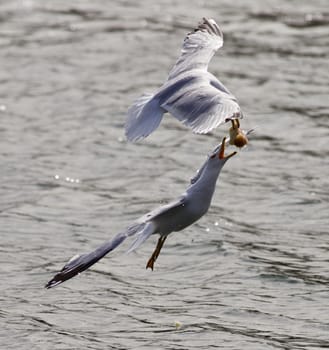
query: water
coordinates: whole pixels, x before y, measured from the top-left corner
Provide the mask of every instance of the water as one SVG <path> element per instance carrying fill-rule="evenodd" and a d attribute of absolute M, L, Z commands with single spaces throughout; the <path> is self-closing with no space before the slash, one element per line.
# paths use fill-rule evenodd
<path fill-rule="evenodd" d="M 328 191 L 328 116 L 329 112 L 328 93 L 329 20 L 327 1 L 181 1 L 144 1 L 142 5 L 132 1 L 64 1 L 2 0 L 0 6 L 0 99 L 1 225 L 0 344 L 3 349 L 325 349 L 329 346 L 328 286 L 329 282 Z M 211 209 L 198 223 L 169 237 L 153 272 L 145 270 L 145 264 L 155 246 L 157 237 L 150 238 L 137 253 L 125 255 L 126 245 L 100 262 L 91 270 L 53 290 L 46 290 L 42 287 L 73 254 L 89 251 L 125 227 L 138 216 L 183 192 L 190 178 L 225 132 L 225 127 L 208 136 L 194 135 L 169 116 L 150 138 L 134 146 L 124 141 L 123 128 L 126 110 L 136 97 L 159 86 L 176 59 L 184 36 L 203 16 L 214 17 L 224 30 L 225 44 L 211 62 L 210 69 L 238 98 L 247 117 L 242 124 L 246 128 L 258 126 L 248 148 L 229 161 L 221 175 Z"/>

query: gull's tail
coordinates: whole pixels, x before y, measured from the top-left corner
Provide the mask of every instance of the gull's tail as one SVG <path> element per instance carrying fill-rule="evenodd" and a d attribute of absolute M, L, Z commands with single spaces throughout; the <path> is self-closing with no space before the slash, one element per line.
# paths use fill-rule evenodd
<path fill-rule="evenodd" d="M 48 289 L 56 286 L 68 280 L 87 269 L 98 261 L 121 244 L 127 237 L 132 236 L 137 234 L 137 237 L 146 237 L 144 240 L 148 237 L 154 232 L 154 226 L 152 222 L 137 223 L 131 226 L 125 231 L 119 233 L 111 240 L 106 242 L 90 253 L 88 253 L 76 256 L 69 260 L 67 264 L 63 267 L 61 271 L 56 274 L 44 287 Z M 143 235 L 145 231 L 146 235 Z"/>
<path fill-rule="evenodd" d="M 152 94 L 144 94 L 134 102 L 134 104 L 129 108 L 125 128 L 125 133 L 128 140 L 129 141 L 133 142 L 146 137 L 154 131 L 159 125 L 162 119 L 163 114 L 165 111 L 160 107 L 158 102 Z"/>

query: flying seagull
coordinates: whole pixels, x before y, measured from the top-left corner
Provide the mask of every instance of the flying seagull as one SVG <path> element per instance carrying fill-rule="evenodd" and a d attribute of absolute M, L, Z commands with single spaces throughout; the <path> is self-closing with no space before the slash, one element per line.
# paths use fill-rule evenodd
<path fill-rule="evenodd" d="M 226 87 L 212 74 L 208 72 L 208 64 L 215 53 L 223 44 L 223 35 L 217 23 L 212 19 L 203 18 L 203 22 L 199 24 L 197 28 L 186 36 L 182 47 L 181 54 L 169 74 L 167 81 L 153 94 L 145 94 L 138 98 L 129 109 L 125 127 L 125 133 L 128 140 L 133 142 L 146 137 L 154 131 L 159 125 L 165 112 L 169 112 L 173 116 L 196 133 L 205 134 L 222 124 L 232 121 L 231 131 L 235 131 L 230 136 L 238 135 L 238 141 L 233 137 L 230 142 L 240 148 L 249 141 L 239 128 L 238 119 L 243 117 L 240 107 L 236 99 Z"/>
<path fill-rule="evenodd" d="M 198 220 L 208 211 L 216 186 L 216 182 L 223 167 L 227 160 L 237 153 L 235 152 L 225 156 L 224 154 L 226 138 L 213 150 L 197 173 L 191 180 L 186 192 L 177 199 L 148 213 L 137 220 L 126 229 L 114 236 L 114 238 L 104 243 L 92 252 L 75 256 L 46 284 L 45 288 L 52 288 L 77 275 L 90 267 L 121 244 L 127 238 L 131 236 L 136 236 L 129 250 L 132 251 L 136 249 L 153 234 L 160 234 L 158 242 L 154 251 L 147 263 L 146 268 L 150 268 L 153 270 L 154 264 L 168 235 L 173 232 L 180 231 L 189 226 Z"/>

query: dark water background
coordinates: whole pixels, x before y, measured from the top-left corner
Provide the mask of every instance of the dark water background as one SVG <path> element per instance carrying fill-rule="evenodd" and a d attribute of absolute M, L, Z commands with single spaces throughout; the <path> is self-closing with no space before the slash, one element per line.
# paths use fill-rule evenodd
<path fill-rule="evenodd" d="M 328 234 L 329 160 L 329 9 L 327 0 L 263 1 L 130 1 L 65 1 L 1 0 L 0 5 L 0 218 L 1 225 L 0 282 L 0 344 L 3 349 L 272 349 L 329 349 L 329 238 Z M 160 86 L 178 55 L 183 38 L 203 16 L 213 17 L 221 25 L 225 38 L 224 48 L 212 59 L 210 69 L 237 96 L 246 116 L 244 128 L 258 126 L 249 147 L 227 163 L 223 172 L 209 213 L 196 224 L 169 237 L 153 272 L 145 270 L 145 264 L 155 245 L 156 237 L 149 239 L 137 253 L 125 255 L 126 245 L 99 263 L 91 270 L 53 290 L 43 290 L 43 285 L 74 254 L 89 251 L 125 227 L 138 216 L 183 192 L 191 176 L 227 130 L 226 126 L 207 136 L 194 135 L 169 116 L 152 136 L 137 145 L 126 144 L 123 132 L 126 111 L 133 100 L 145 91 L 152 91 Z M 181 329 L 175 329 L 175 321 L 181 322 Z"/>

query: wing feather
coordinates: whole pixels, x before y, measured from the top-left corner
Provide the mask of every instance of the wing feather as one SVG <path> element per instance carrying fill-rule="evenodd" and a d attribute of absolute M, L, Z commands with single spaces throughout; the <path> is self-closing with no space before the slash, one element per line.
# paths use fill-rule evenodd
<path fill-rule="evenodd" d="M 197 133 L 206 133 L 220 125 L 234 118 L 240 118 L 242 117 L 239 106 L 233 95 L 227 93 L 216 88 L 209 84 L 205 83 L 202 85 L 196 84 L 187 88 L 177 90 L 173 95 L 169 96 L 166 100 L 162 102 L 161 107 L 173 115 L 177 119 Z"/>
<path fill-rule="evenodd" d="M 168 79 L 170 79 L 182 73 L 192 69 L 200 69 L 207 70 L 209 62 L 215 53 L 223 44 L 223 35 L 217 23 L 212 19 L 203 18 L 203 22 L 192 32 L 187 35 L 184 40 L 181 52 L 181 56 L 179 57 L 171 71 L 170 71 Z"/>

